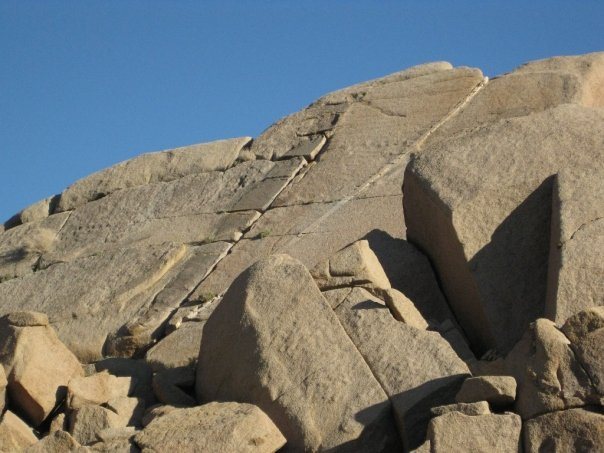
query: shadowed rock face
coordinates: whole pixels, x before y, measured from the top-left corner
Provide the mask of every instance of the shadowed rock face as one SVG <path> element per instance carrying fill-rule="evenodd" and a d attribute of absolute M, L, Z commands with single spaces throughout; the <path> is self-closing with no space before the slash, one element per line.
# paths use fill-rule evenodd
<path fill-rule="evenodd" d="M 0 406 L 8 408 L 0 420 L 0 450 L 23 448 L 37 441 L 25 422 L 33 423 L 44 437 L 31 451 L 85 447 L 100 451 L 179 448 L 203 440 L 214 451 L 393 451 L 517 451 L 521 441 L 529 452 L 555 448 L 604 450 L 600 427 L 603 397 L 604 233 L 604 53 L 535 61 L 490 81 L 477 69 L 432 62 L 328 94 L 270 126 L 258 138 L 243 137 L 141 155 L 93 174 L 21 211 L 0 227 L 0 316 L 8 315 L 12 327 L 0 333 Z M 118 395 L 82 391 L 80 382 L 125 382 Z M 190 415 L 210 417 L 201 424 L 190 420 Z"/>

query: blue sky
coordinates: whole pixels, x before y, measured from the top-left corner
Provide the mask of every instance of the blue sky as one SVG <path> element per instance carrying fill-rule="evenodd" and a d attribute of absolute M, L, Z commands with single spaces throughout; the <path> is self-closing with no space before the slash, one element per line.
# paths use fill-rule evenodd
<path fill-rule="evenodd" d="M 447 60 L 454 64 L 480 67 L 489 76 L 505 72 L 526 61 L 551 56 L 604 50 L 604 2 L 600 0 L 560 1 L 389 1 L 385 0 L 295 1 L 146 1 L 124 0 L 106 1 L 0 0 L 0 222 L 36 200 L 57 193 L 80 177 L 140 153 L 242 135 L 256 136 L 278 118 L 301 108 L 326 92 L 428 61 Z"/>

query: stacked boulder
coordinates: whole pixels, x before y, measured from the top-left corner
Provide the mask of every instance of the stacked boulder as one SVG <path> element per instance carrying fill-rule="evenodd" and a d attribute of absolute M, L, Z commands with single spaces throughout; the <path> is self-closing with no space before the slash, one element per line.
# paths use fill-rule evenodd
<path fill-rule="evenodd" d="M 255 139 L 244 137 L 142 155 L 79 180 L 63 192 L 24 209 L 0 227 L 0 451 L 245 451 L 362 451 L 481 452 L 604 451 L 604 241 L 604 53 L 536 61 L 490 81 L 477 69 L 430 63 L 326 95 L 303 110 L 278 121 Z"/>

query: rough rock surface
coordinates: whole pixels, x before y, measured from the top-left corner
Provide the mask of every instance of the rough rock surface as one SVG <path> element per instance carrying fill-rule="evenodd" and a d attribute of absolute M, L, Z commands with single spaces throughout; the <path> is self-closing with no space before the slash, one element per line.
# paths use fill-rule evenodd
<path fill-rule="evenodd" d="M 519 416 L 512 414 L 499 415 L 494 414 L 470 416 L 457 412 L 450 412 L 432 419 L 428 429 L 428 434 L 432 452 L 466 452 L 489 453 L 495 452 L 510 453 L 519 453 L 521 446 L 521 420 Z"/>
<path fill-rule="evenodd" d="M 257 405 L 272 419 L 286 438 L 292 450 L 308 450 L 340 448 L 346 443 L 351 448 L 379 451 L 387 445 L 396 441 L 388 398 L 321 294 L 307 269 L 299 262 L 285 255 L 276 255 L 260 261 L 244 272 L 231 287 L 205 326 L 197 370 L 196 390 L 199 402 L 228 400 L 242 401 Z"/>
<path fill-rule="evenodd" d="M 232 403 L 219 403 L 215 402 L 188 409 L 180 409 L 174 410 L 154 420 L 140 433 L 136 437 L 136 443 L 145 451 L 198 451 L 202 452 L 219 451 L 271 453 L 275 452 L 285 445 L 286 440 L 270 418 L 257 407 L 250 404 Z"/>
<path fill-rule="evenodd" d="M 9 452 L 22 450 L 29 446 L 38 442 L 38 439 L 28 425 L 13 413 L 10 411 L 6 411 L 3 415 L 0 421 L 0 451 L 4 451 Z"/>
<path fill-rule="evenodd" d="M 408 237 L 429 254 L 439 273 L 445 292 L 458 319 L 477 350 L 496 348 L 505 353 L 518 341 L 531 321 L 545 314 L 548 281 L 560 277 L 555 294 L 563 293 L 547 304 L 563 317 L 571 314 L 574 304 L 602 304 L 602 284 L 580 282 L 586 272 L 576 268 L 584 262 L 571 257 L 577 252 L 562 250 L 561 265 L 548 268 L 553 176 L 565 169 L 562 200 L 596 163 L 597 168 L 604 160 L 602 148 L 604 112 L 599 107 L 604 102 L 601 87 L 604 76 L 604 53 L 553 61 L 536 62 L 486 84 L 459 114 L 431 137 L 417 160 L 407 169 L 403 193 Z M 589 213 L 562 205 L 563 216 L 562 235 L 572 234 L 573 225 L 580 226 L 584 215 L 589 217 L 593 210 L 599 211 L 602 198 L 594 195 Z M 572 244 L 573 249 L 599 244 L 601 234 L 590 229 L 585 245 Z M 563 288 L 578 284 L 589 297 L 576 299 Z M 602 191 L 596 174 L 585 182 L 591 190 Z M 579 195 L 578 206 L 585 201 Z"/>
<path fill-rule="evenodd" d="M 565 452 L 575 451 L 580 452 L 595 452 L 604 450 L 604 414 L 582 409 L 569 409 L 545 414 L 527 421 L 524 426 L 524 449 L 526 453 L 538 453 L 546 451 Z"/>
<path fill-rule="evenodd" d="M 14 446 L 30 428 L 10 414 L 15 413 L 44 437 L 39 448 L 137 452 L 136 429 L 160 423 L 169 413 L 201 410 L 197 404 L 230 401 L 253 403 L 272 420 L 287 440 L 284 450 L 378 451 L 407 449 L 417 451 L 516 450 L 521 420 L 504 409 L 496 396 L 506 395 L 505 408 L 521 416 L 526 449 L 598 450 L 604 389 L 604 262 L 601 257 L 604 246 L 604 53 L 534 61 L 489 81 L 479 70 L 436 61 L 327 94 L 302 110 L 278 121 L 254 139 L 244 137 L 140 155 L 75 182 L 62 192 L 30 205 L 0 226 L 0 313 L 9 329 L 0 329 L 0 358 L 7 378 L 2 439 Z M 517 397 L 513 406 L 511 386 L 491 385 L 468 398 L 479 402 L 452 404 L 471 369 L 479 382 L 516 379 Z M 113 392 L 114 385 L 79 385 L 98 381 L 129 382 L 129 390 Z M 195 427 L 184 424 L 182 439 L 196 439 Z M 62 432 L 68 429 L 83 447 L 73 446 Z"/>
<path fill-rule="evenodd" d="M 482 401 L 486 401 L 494 405 L 508 405 L 513 403 L 516 397 L 516 380 L 510 376 L 479 376 L 481 377 L 470 378 L 465 380 L 456 396 L 457 403 L 470 403 Z"/>

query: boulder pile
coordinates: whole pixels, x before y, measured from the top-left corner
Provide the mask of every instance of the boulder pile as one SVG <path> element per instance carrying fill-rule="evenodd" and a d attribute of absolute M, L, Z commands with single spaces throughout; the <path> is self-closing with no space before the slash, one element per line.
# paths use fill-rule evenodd
<path fill-rule="evenodd" d="M 242 137 L 143 155 L 83 178 L 60 193 L 26 208 L 0 227 L 0 451 L 55 452 L 321 452 L 604 452 L 604 52 L 532 62 L 490 81 L 477 69 L 433 62 L 328 94 L 301 111 L 280 120 L 256 138 Z"/>

